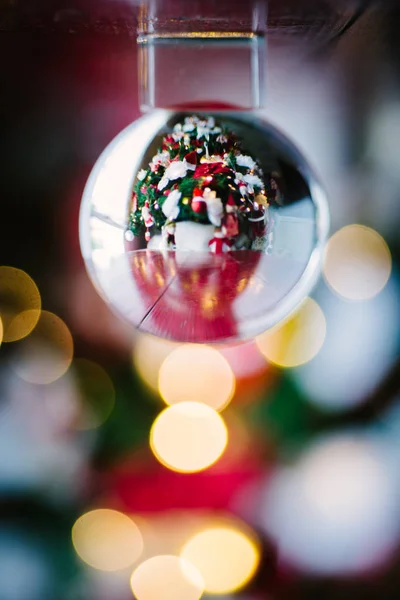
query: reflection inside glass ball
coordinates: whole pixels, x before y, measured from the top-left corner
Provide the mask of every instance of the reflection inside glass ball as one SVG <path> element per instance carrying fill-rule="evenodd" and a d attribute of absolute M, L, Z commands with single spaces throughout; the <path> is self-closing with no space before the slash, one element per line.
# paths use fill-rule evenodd
<path fill-rule="evenodd" d="M 80 231 L 82 252 L 90 275 L 105 300 L 136 328 L 162 337 L 185 342 L 212 342 L 250 338 L 273 326 L 295 309 L 309 292 L 319 272 L 322 249 L 327 233 L 328 219 L 325 196 L 305 160 L 290 142 L 270 125 L 250 115 L 228 113 L 210 114 L 181 114 L 157 110 L 133 123 L 113 141 L 97 162 L 86 187 L 81 208 Z"/>

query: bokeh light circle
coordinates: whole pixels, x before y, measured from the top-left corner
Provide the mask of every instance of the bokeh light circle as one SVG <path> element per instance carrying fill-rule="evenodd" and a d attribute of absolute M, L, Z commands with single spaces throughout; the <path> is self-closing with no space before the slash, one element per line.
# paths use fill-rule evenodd
<path fill-rule="evenodd" d="M 204 584 L 201 576 L 194 566 L 189 562 L 179 557 L 170 555 L 161 555 L 149 559 L 138 566 L 133 573 L 131 579 L 131 588 L 137 600 L 199 600 L 203 594 Z"/>
<path fill-rule="evenodd" d="M 346 574 L 366 572 L 383 564 L 398 544 L 400 531 L 398 482 L 382 445 L 374 437 L 358 432 L 347 432 L 320 438 L 309 447 L 294 466 L 278 470 L 267 484 L 265 500 L 262 504 L 262 519 L 268 533 L 277 543 L 282 562 L 299 568 L 303 571 L 325 574 Z"/>
<path fill-rule="evenodd" d="M 139 375 L 149 388 L 158 393 L 159 372 L 162 364 L 167 357 L 178 345 L 175 343 L 147 334 L 138 334 L 135 339 L 133 351 L 133 364 Z"/>
<path fill-rule="evenodd" d="M 49 384 L 56 380 L 66 373 L 72 361 L 74 348 L 72 336 L 66 324 L 56 315 L 47 311 L 42 311 L 37 324 L 30 336 L 21 342 L 18 355 L 13 359 L 12 365 L 17 375 L 29 383 L 42 384 Z"/>
<path fill-rule="evenodd" d="M 75 523 L 72 529 L 72 539 L 75 550 L 82 560 L 93 568 L 104 571 L 116 571 L 128 568 L 139 558 L 143 550 L 143 539 L 139 529 L 132 519 L 120 512 L 108 509 L 97 509 L 82 515 Z"/>
<path fill-rule="evenodd" d="M 186 543 L 182 551 L 181 556 L 186 559 L 197 568 L 204 580 L 205 590 L 213 594 L 223 594 L 236 591 L 244 587 L 254 575 L 259 563 L 260 555 L 258 546 L 254 540 L 240 530 L 230 527 L 213 527 L 196 534 Z"/>
<path fill-rule="evenodd" d="M 37 286 L 30 276 L 22 270 L 11 267 L 4 266 L 0 268 L 0 314 L 3 324 L 3 341 L 7 342 L 11 342 L 19 340 L 29 335 L 36 325 L 40 316 L 41 302 L 40 294 Z"/>
<path fill-rule="evenodd" d="M 322 513 L 327 519 L 335 522 L 339 525 L 348 522 L 353 522 L 358 517 L 361 506 L 361 498 L 366 495 L 372 496 L 372 490 L 376 487 L 383 489 L 385 485 L 385 478 L 380 464 L 367 444 L 354 439 L 339 439 L 323 445 L 309 454 L 302 465 L 303 489 L 306 500 L 312 504 L 318 512 Z"/>
<path fill-rule="evenodd" d="M 182 402 L 189 401 L 204 403 L 217 410 L 225 408 L 232 398 L 235 391 L 235 378 L 232 370 L 227 360 L 216 350 L 208 346 L 191 344 L 187 344 L 179 347 L 172 351 L 164 361 L 161 367 L 159 377 L 159 392 L 166 403 L 171 405 Z"/>
<path fill-rule="evenodd" d="M 362 303 L 347 301 L 330 291 L 327 286 L 321 286 L 318 292 L 318 301 L 323 308 L 327 323 L 327 335 L 323 346 L 315 359 L 293 372 L 296 383 L 308 400 L 324 411 L 334 412 L 351 410 L 367 401 L 393 367 L 398 354 L 398 332 L 400 325 L 399 296 L 400 288 L 394 276 L 381 293 L 371 300 Z"/>
<path fill-rule="evenodd" d="M 300 308 L 298 312 L 280 326 L 278 326 L 271 331 L 257 337 L 256 341 L 260 350 L 269 361 L 281 367 L 296 367 L 311 361 L 318 353 L 322 347 L 326 336 L 326 322 L 324 314 L 319 305 L 312 298 L 307 298 Z"/>
<path fill-rule="evenodd" d="M 210 466 L 218 460 L 225 450 L 228 439 L 228 433 L 227 428 L 222 418 L 216 411 L 204 404 L 193 402 L 184 402 L 166 408 L 157 418 L 152 427 L 150 435 L 150 446 L 157 459 L 165 466 L 174 471 L 190 473 L 200 471 Z"/>
<path fill-rule="evenodd" d="M 323 271 L 325 279 L 330 287 L 341 296 L 349 300 L 358 301 L 367 300 L 375 296 L 384 288 L 390 277 L 392 266 L 391 253 L 385 241 L 375 230 L 358 224 L 346 226 L 338 231 L 330 238 L 326 250 Z"/>

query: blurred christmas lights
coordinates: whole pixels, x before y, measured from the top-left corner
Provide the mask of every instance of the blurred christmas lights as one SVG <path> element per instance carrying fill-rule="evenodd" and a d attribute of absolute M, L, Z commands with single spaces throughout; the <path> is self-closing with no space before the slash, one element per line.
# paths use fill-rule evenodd
<path fill-rule="evenodd" d="M 250 537 L 246 532 L 232 526 L 214 526 L 203 530 L 193 536 L 182 549 L 181 556 L 186 559 L 197 568 L 203 578 L 205 586 L 205 591 L 214 594 L 220 594 L 233 592 L 242 588 L 251 580 L 258 566 L 260 557 L 260 551 L 254 536 Z"/>
<path fill-rule="evenodd" d="M 24 531 L 22 527 L 8 526 L 0 528 L 0 569 L 1 597 L 8 600 L 37 600 L 47 597 L 53 575 L 49 563 L 44 545 L 38 545 L 35 533 Z"/>
<path fill-rule="evenodd" d="M 378 444 L 367 436 L 359 433 L 344 433 L 315 442 L 305 453 L 293 468 L 279 470 L 267 488 L 264 508 L 263 523 L 270 535 L 276 540 L 282 561 L 305 571 L 326 574 L 348 574 L 362 572 L 382 564 L 398 542 L 400 530 L 400 516 L 398 491 Z"/>
<path fill-rule="evenodd" d="M 326 334 L 326 323 L 324 314 L 318 304 L 310 298 L 307 298 L 295 315 L 293 316 L 282 325 L 278 326 L 271 331 L 257 337 L 256 341 L 260 350 L 269 361 L 281 367 L 295 367 L 310 361 L 315 357 L 323 346 Z"/>
<path fill-rule="evenodd" d="M 318 300 L 323 308 L 327 323 L 327 333 L 324 345 L 314 360 L 294 370 L 293 375 L 303 392 L 311 402 L 326 411 L 345 411 L 366 401 L 369 395 L 378 385 L 395 360 L 398 350 L 398 331 L 400 324 L 400 316 L 398 308 L 400 291 L 397 280 L 393 277 L 377 297 L 361 303 L 348 302 L 333 294 L 324 286 L 318 291 Z"/>
<path fill-rule="evenodd" d="M 13 342 L 21 339 L 27 336 L 33 330 L 37 323 L 40 316 L 41 304 L 41 299 L 39 291 L 35 283 L 28 274 L 21 270 L 11 267 L 4 266 L 0 268 L 0 313 L 3 324 L 3 342 Z"/>
<path fill-rule="evenodd" d="M 183 402 L 167 408 L 157 417 L 152 427 L 150 435 L 150 446 L 157 459 L 165 466 L 174 471 L 190 473 L 206 469 L 218 460 L 225 450 L 228 439 L 228 433 L 227 428 L 222 418 L 216 411 L 204 404 L 193 402 Z"/>
<path fill-rule="evenodd" d="M 226 407 L 234 395 L 235 387 L 235 377 L 227 360 L 216 350 L 208 346 L 189 344 L 185 344 L 174 350 L 164 361 L 161 367 L 159 377 L 159 392 L 166 403 L 171 405 L 186 401 L 203 403 L 210 406 L 216 410 L 221 410 Z"/>
<path fill-rule="evenodd" d="M 71 424 L 76 414 L 76 408 L 73 390 L 67 377 L 63 377 L 52 384 L 44 386 L 27 383 L 9 370 L 3 380 L 6 399 L 0 417 L 0 488 L 2 493 L 44 492 L 52 501 L 65 503 L 77 498 L 85 488 L 86 482 L 88 455 L 92 448 L 92 439 L 87 436 L 78 438 L 71 429 Z"/>
<path fill-rule="evenodd" d="M 82 560 L 90 566 L 103 571 L 116 571 L 128 568 L 139 558 L 143 550 L 143 541 L 141 533 L 136 524 L 127 516 L 115 510 L 103 509 L 97 509 L 82 515 L 75 523 L 72 529 L 72 539 L 75 550 Z"/>
<path fill-rule="evenodd" d="M 158 393 L 159 373 L 162 364 L 167 357 L 175 348 L 179 347 L 178 344 L 146 334 L 138 333 L 135 338 L 133 352 L 133 364 L 142 379 L 150 389 Z"/>
<path fill-rule="evenodd" d="M 35 328 L 28 338 L 21 342 L 18 355 L 13 359 L 12 366 L 18 376 L 28 382 L 38 384 L 48 384 L 58 379 L 69 369 L 73 356 L 73 340 L 70 331 L 64 322 L 56 315 L 47 311 L 42 311 L 38 322 Z M 30 320 L 29 314 L 26 321 Z M 26 311 L 31 313 L 36 311 Z"/>
<path fill-rule="evenodd" d="M 199 600 L 203 594 L 204 588 L 204 583 L 200 574 L 192 564 L 184 559 L 170 555 L 162 555 L 151 558 L 139 565 L 133 573 L 131 579 L 131 588 L 137 600 Z"/>
<path fill-rule="evenodd" d="M 224 346 L 219 349 L 220 353 L 226 358 L 232 370 L 237 381 L 247 380 L 264 375 L 268 367 L 262 354 L 254 341 L 250 341 L 239 345 L 229 346 Z"/>
<path fill-rule="evenodd" d="M 391 253 L 384 239 L 373 229 L 360 225 L 348 225 L 335 233 L 329 241 L 326 250 L 323 272 L 328 285 L 341 296 L 349 300 L 358 301 L 367 300 L 377 295 L 385 286 L 390 278 L 392 266 Z"/>

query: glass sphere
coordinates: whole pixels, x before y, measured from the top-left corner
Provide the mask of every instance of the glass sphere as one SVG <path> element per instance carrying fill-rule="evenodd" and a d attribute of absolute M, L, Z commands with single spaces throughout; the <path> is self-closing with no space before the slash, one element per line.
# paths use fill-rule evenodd
<path fill-rule="evenodd" d="M 319 274 L 323 249 L 328 229 L 328 210 L 324 192 L 305 159 L 287 138 L 268 123 L 250 114 L 227 112 L 193 114 L 158 110 L 141 118 L 126 128 L 105 150 L 94 167 L 84 192 L 80 217 L 80 236 L 82 252 L 90 276 L 106 302 L 129 323 L 141 331 L 181 342 L 210 343 L 245 339 L 259 334 L 275 325 L 295 309 L 310 291 Z"/>

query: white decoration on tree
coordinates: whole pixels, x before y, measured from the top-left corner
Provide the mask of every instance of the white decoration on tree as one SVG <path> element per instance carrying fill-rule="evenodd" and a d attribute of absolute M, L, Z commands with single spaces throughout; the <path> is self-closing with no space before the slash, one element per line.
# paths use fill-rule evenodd
<path fill-rule="evenodd" d="M 235 158 L 238 165 L 243 167 L 247 167 L 248 169 L 252 169 L 256 167 L 256 162 L 250 156 L 246 155 L 238 154 Z"/>
<path fill-rule="evenodd" d="M 164 176 L 159 182 L 157 186 L 157 188 L 160 192 L 161 191 L 168 185 L 169 181 L 169 179 L 168 178 Z"/>
<path fill-rule="evenodd" d="M 199 125 L 197 127 L 197 139 L 201 139 L 203 136 L 208 142 L 210 134 L 210 130 L 208 126 L 206 125 L 203 126 Z"/>
<path fill-rule="evenodd" d="M 222 201 L 220 198 L 216 197 L 216 192 L 209 190 L 207 187 L 203 194 L 203 199 L 205 200 L 207 207 L 207 213 L 209 221 L 215 226 L 220 226 L 223 215 L 223 211 L 224 209 Z"/>
<path fill-rule="evenodd" d="M 182 139 L 184 136 L 185 135 L 183 131 L 177 131 L 179 132 L 174 132 L 172 135 L 172 139 L 173 137 L 174 141 L 178 141 Z"/>
<path fill-rule="evenodd" d="M 140 181 L 143 181 L 145 179 L 147 172 L 145 169 L 141 169 L 138 173 L 137 175 L 137 179 Z"/>
<path fill-rule="evenodd" d="M 169 180 L 173 180 L 185 177 L 187 172 L 187 165 L 186 161 L 173 161 L 166 170 L 164 176 L 166 178 Z"/>
<path fill-rule="evenodd" d="M 179 214 L 179 201 L 181 197 L 181 193 L 177 190 L 172 190 L 164 202 L 162 207 L 162 211 L 167 218 L 171 220 L 175 220 Z"/>
<path fill-rule="evenodd" d="M 235 172 L 235 180 L 234 180 L 236 184 L 243 183 L 244 179 L 244 178 L 243 174 L 239 172 Z"/>
<path fill-rule="evenodd" d="M 170 156 L 169 152 L 165 150 L 166 151 L 159 152 L 154 156 L 153 157 L 150 166 L 158 166 L 160 165 L 164 167 L 168 167 L 170 163 Z"/>
<path fill-rule="evenodd" d="M 258 176 L 254 175 L 248 174 L 244 176 L 244 181 L 253 186 L 256 186 L 260 188 L 263 188 L 263 183 L 261 179 Z"/>

